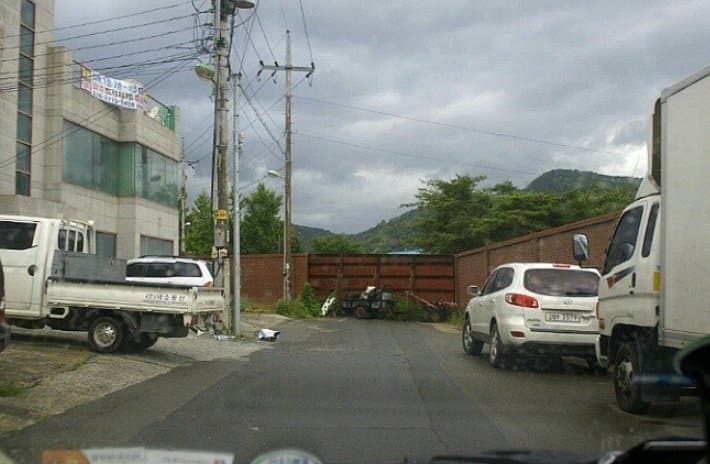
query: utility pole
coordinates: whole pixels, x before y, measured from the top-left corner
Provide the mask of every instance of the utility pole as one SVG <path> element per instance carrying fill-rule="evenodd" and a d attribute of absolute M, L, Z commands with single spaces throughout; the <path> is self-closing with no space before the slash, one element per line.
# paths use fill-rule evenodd
<path fill-rule="evenodd" d="M 239 337 L 241 334 L 241 323 L 240 318 L 241 314 L 241 290 L 240 241 L 240 207 L 239 184 L 239 159 L 241 152 L 241 136 L 239 129 L 238 99 L 241 79 L 241 73 L 231 75 L 232 84 L 233 112 L 232 143 L 234 172 L 233 191 L 233 211 L 232 215 L 233 225 L 233 237 L 232 235 L 233 247 L 232 266 L 231 275 L 232 273 L 233 316 L 232 325 L 235 336 Z"/>
<path fill-rule="evenodd" d="M 292 71 L 308 72 L 307 78 L 315 71 L 315 66 L 312 62 L 310 67 L 297 67 L 292 65 L 291 60 L 291 50 L 290 31 L 286 30 L 286 62 L 285 66 L 279 66 L 277 62 L 273 65 L 266 65 L 262 62 L 260 62 L 262 69 L 271 70 L 275 73 L 277 71 L 285 71 L 286 75 L 285 84 L 286 105 L 285 118 L 285 134 L 286 138 L 285 155 L 284 190 L 284 217 L 283 240 L 283 298 L 286 302 L 290 302 L 290 275 L 292 267 L 291 252 L 291 171 L 292 167 L 291 144 L 291 112 L 292 90 Z"/>
<path fill-rule="evenodd" d="M 184 149 L 185 145 L 184 137 L 181 138 L 181 177 L 180 200 L 180 232 L 179 255 L 184 255 L 186 248 L 186 203 L 187 198 L 186 185 L 187 178 L 186 167 L 186 162 Z"/>
<path fill-rule="evenodd" d="M 216 27 L 214 56 L 215 64 L 215 107 L 214 111 L 215 129 L 215 138 L 213 151 L 217 188 L 217 202 L 216 209 L 213 204 L 214 213 L 213 258 L 217 258 L 217 279 L 223 288 L 224 286 L 223 260 L 225 256 L 226 247 L 228 212 L 228 188 L 226 163 L 227 135 L 227 119 L 228 115 L 226 94 L 227 74 L 228 45 L 229 36 L 227 32 L 228 20 L 233 13 L 223 9 L 222 0 L 214 0 L 215 22 Z"/>

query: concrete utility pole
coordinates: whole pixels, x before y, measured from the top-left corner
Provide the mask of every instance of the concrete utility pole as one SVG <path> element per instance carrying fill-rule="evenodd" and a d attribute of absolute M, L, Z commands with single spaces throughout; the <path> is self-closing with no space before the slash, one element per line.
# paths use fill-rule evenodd
<path fill-rule="evenodd" d="M 180 232 L 179 255 L 184 255 L 186 248 L 186 202 L 187 198 L 186 185 L 187 178 L 186 167 L 186 162 L 184 149 L 185 145 L 184 136 L 181 139 L 181 175 L 180 198 L 180 209 L 179 213 L 180 223 Z"/>
<path fill-rule="evenodd" d="M 217 208 L 213 206 L 215 222 L 213 240 L 213 254 L 218 261 L 218 270 L 222 271 L 222 266 L 227 235 L 228 205 L 228 191 L 226 161 L 227 137 L 227 119 L 228 115 L 226 93 L 226 86 L 228 79 L 228 45 L 229 36 L 227 32 L 228 20 L 232 13 L 222 10 L 222 0 L 215 0 L 214 4 L 216 32 L 214 53 L 215 67 L 215 107 L 214 111 L 215 127 L 215 140 L 213 149 L 217 186 Z M 219 272 L 218 280 L 224 285 L 224 277 L 223 272 Z"/>
<path fill-rule="evenodd" d="M 233 317 L 232 326 L 234 331 L 234 335 L 238 337 L 241 335 L 241 323 L 240 319 L 241 307 L 241 290 L 240 241 L 240 206 L 239 183 L 239 159 L 241 152 L 241 135 L 239 132 L 239 124 L 238 101 L 241 77 L 241 73 L 231 75 L 232 84 L 233 112 L 232 143 L 234 172 L 233 193 L 233 211 L 232 215 L 233 225 L 233 243 L 232 272 Z"/>
<path fill-rule="evenodd" d="M 314 72 L 315 67 L 312 62 L 310 67 L 296 67 L 291 64 L 291 50 L 290 31 L 286 30 L 286 62 L 285 66 L 280 66 L 276 63 L 273 65 L 266 65 L 261 61 L 262 69 L 286 72 L 286 90 L 285 133 L 286 137 L 285 156 L 284 189 L 284 219 L 283 242 L 283 298 L 286 302 L 290 301 L 290 275 L 292 267 L 291 258 L 291 170 L 292 163 L 291 150 L 291 117 L 292 83 L 291 75 L 292 71 L 296 71 L 307 72 L 307 78 Z"/>

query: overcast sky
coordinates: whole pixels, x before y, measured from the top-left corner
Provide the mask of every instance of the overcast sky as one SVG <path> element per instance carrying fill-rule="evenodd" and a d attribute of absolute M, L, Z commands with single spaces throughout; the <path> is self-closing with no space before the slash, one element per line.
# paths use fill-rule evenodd
<path fill-rule="evenodd" d="M 510 180 L 522 187 L 539 174 L 554 168 L 570 168 L 626 176 L 644 173 L 647 119 L 653 102 L 662 89 L 710 64 L 710 2 L 705 0 L 673 1 L 476 1 L 472 0 L 406 1 L 302 0 L 316 71 L 311 82 L 294 72 L 293 127 L 293 222 L 348 233 L 358 232 L 404 212 L 400 205 L 411 201 L 425 179 L 453 177 L 457 173 L 487 176 L 490 184 Z M 188 188 L 192 197 L 209 186 L 212 107 L 209 85 L 189 70 L 197 61 L 170 62 L 175 56 L 195 53 L 194 40 L 209 34 L 209 26 L 193 28 L 193 4 L 179 0 L 92 0 L 90 10 L 85 0 L 55 0 L 57 28 L 159 8 L 155 11 L 100 23 L 57 30 L 56 39 L 72 48 L 95 47 L 76 51 L 75 58 L 97 67 L 152 64 L 106 71 L 108 75 L 136 78 L 151 86 L 149 92 L 163 102 L 180 106 L 187 160 L 199 160 L 190 171 Z M 284 74 L 278 73 L 275 85 L 264 72 L 258 81 L 259 60 L 285 62 L 285 29 L 291 29 L 294 66 L 310 66 L 311 58 L 298 0 L 260 0 L 257 11 L 264 33 L 250 10 L 240 13 L 234 35 L 232 70 L 242 69 L 244 86 L 268 131 L 242 97 L 241 126 L 244 132 L 241 181 L 245 194 L 260 180 L 280 194 L 283 181 L 264 177 L 267 170 L 283 169 L 283 157 L 272 136 L 283 142 Z M 165 22 L 82 38 L 74 36 L 161 20 Z M 96 45 L 155 35 L 161 36 L 102 48 Z M 197 8 L 208 9 L 210 1 L 194 0 Z M 197 23 L 208 22 L 210 14 L 200 14 Z M 122 54 L 111 60 L 89 61 Z"/>

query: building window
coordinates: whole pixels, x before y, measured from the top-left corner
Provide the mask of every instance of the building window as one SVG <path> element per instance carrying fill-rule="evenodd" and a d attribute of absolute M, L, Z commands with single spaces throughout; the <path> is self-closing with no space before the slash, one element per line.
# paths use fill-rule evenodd
<path fill-rule="evenodd" d="M 143 198 L 176 208 L 178 191 L 179 171 L 178 162 L 168 158 L 137 143 L 119 143 L 65 120 L 64 130 L 63 178 L 66 182 L 107 193 L 115 196 Z"/>
<path fill-rule="evenodd" d="M 32 132 L 33 114 L 32 107 L 33 100 L 32 96 L 35 47 L 35 6 L 30 0 L 22 0 L 21 5 L 19 61 L 17 100 L 18 102 L 17 108 L 16 161 L 16 194 L 29 196 L 31 192 L 31 175 Z"/>
<path fill-rule="evenodd" d="M 159 239 L 143 235 L 140 235 L 140 256 L 151 255 L 173 256 L 173 241 L 169 240 Z"/>
<path fill-rule="evenodd" d="M 64 121 L 64 135 L 63 177 L 66 182 L 107 193 L 115 196 L 118 195 L 119 163 L 119 144 L 107 138 L 69 122 Z"/>
<path fill-rule="evenodd" d="M 99 256 L 114 258 L 116 257 L 116 234 L 107 232 L 100 232 L 96 231 L 96 254 Z"/>
<path fill-rule="evenodd" d="M 135 150 L 135 172 L 134 176 L 135 188 L 135 196 L 154 201 L 165 205 L 177 207 L 178 181 L 178 164 L 174 161 L 167 158 L 145 147 L 138 145 Z"/>

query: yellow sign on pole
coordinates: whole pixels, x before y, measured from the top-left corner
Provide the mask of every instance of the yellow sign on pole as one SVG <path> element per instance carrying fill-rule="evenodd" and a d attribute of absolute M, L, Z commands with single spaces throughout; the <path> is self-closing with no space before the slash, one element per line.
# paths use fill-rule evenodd
<path fill-rule="evenodd" d="M 227 220 L 228 218 L 228 211 L 224 209 L 219 209 L 214 212 L 214 216 L 215 220 Z"/>

